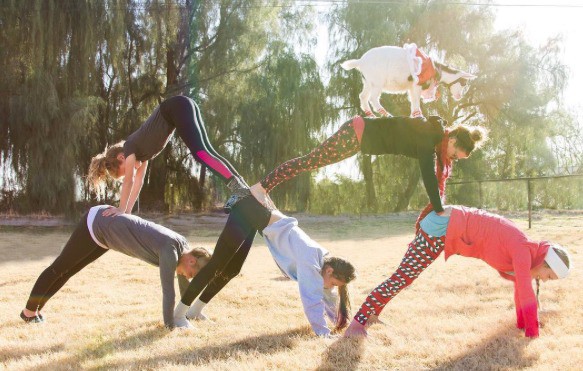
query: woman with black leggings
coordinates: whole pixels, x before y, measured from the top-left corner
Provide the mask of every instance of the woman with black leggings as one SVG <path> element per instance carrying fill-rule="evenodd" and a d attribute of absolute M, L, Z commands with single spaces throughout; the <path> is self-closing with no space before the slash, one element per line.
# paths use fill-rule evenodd
<path fill-rule="evenodd" d="M 183 292 L 181 300 L 176 307 L 174 313 L 175 322 L 184 322 L 184 318 L 199 318 L 200 308 L 210 301 L 231 279 L 238 275 L 252 245 L 256 232 L 264 229 L 269 223 L 271 216 L 271 211 L 262 205 L 253 197 L 244 196 L 233 206 L 225 226 L 218 239 L 211 258 L 208 262 L 191 281 L 187 289 Z M 199 299 L 193 306 L 193 311 L 187 312 L 193 301 L 200 295 Z M 196 311 L 197 315 L 190 314 Z"/>
<path fill-rule="evenodd" d="M 143 125 L 125 140 L 106 148 L 104 152 L 94 157 L 91 162 L 88 174 L 88 181 L 95 190 L 100 190 L 105 180 L 109 176 L 115 179 L 123 178 L 119 207 L 109 209 L 104 212 L 105 216 L 115 215 L 131 212 L 140 193 L 149 160 L 157 156 L 166 146 L 174 132 L 181 138 L 189 149 L 194 159 L 205 166 L 221 179 L 234 194 L 225 206 L 227 210 L 236 202 L 241 192 L 246 192 L 247 186 L 235 169 L 228 161 L 216 152 L 210 143 L 204 127 L 204 123 L 199 108 L 193 100 L 184 96 L 176 96 L 166 100 L 159 105 Z"/>

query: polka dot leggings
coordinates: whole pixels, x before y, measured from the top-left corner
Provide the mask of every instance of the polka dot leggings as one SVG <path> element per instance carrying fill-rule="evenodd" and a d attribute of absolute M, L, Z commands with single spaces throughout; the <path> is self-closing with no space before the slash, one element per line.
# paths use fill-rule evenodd
<path fill-rule="evenodd" d="M 383 282 L 372 291 L 364 302 L 355 316 L 354 319 L 363 325 L 365 325 L 371 315 L 379 315 L 387 303 L 391 300 L 403 289 L 408 286 L 440 255 L 444 248 L 443 237 L 437 237 L 429 236 L 420 230 L 413 241 L 409 245 L 408 249 L 402 261 L 396 271 L 390 278 Z"/>
<path fill-rule="evenodd" d="M 302 172 L 310 171 L 335 163 L 339 162 L 354 155 L 361 149 L 353 125 L 353 120 L 349 120 L 340 127 L 339 130 L 307 155 L 289 160 L 281 164 L 262 180 L 261 184 L 268 193 L 276 186 L 284 181 L 288 180 L 295 177 Z"/>

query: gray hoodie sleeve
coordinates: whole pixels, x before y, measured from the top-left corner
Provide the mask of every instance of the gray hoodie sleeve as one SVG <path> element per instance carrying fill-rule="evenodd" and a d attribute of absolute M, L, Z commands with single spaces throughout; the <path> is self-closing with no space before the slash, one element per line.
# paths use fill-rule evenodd
<path fill-rule="evenodd" d="M 326 314 L 331 321 L 335 323 L 337 322 L 338 298 L 338 296 L 334 289 L 330 289 L 324 288 L 323 291 L 323 299 L 325 304 L 325 308 Z"/>
<path fill-rule="evenodd" d="M 190 282 L 185 276 L 177 274 L 177 278 L 180 292 L 181 297 L 182 296 L 188 287 L 190 283 Z"/>
<path fill-rule="evenodd" d="M 160 249 L 160 258 L 159 265 L 163 299 L 163 317 L 165 326 L 170 327 L 174 327 L 173 315 L 175 300 L 175 292 L 174 279 L 178 258 L 176 251 L 172 248 Z"/>
<path fill-rule="evenodd" d="M 325 304 L 323 298 L 324 296 L 323 279 L 320 272 L 320 267 L 315 264 L 310 264 L 307 262 L 299 262 L 297 269 L 299 290 L 301 299 L 305 314 L 313 330 L 318 336 L 329 335 L 331 331 L 327 326 L 325 318 Z"/>

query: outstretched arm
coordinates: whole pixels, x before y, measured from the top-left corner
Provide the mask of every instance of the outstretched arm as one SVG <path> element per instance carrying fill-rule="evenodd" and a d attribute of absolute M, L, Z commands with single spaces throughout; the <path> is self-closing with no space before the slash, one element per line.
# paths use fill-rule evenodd
<path fill-rule="evenodd" d="M 525 335 L 528 337 L 539 337 L 538 311 L 536 297 L 532 285 L 532 277 L 530 272 L 531 262 L 531 257 L 527 249 L 515 249 L 512 257 L 515 276 L 515 301 L 517 317 L 517 326 L 525 329 Z"/>
<path fill-rule="evenodd" d="M 435 164 L 433 152 L 428 150 L 424 150 L 419 153 L 419 165 L 423 182 L 428 196 L 433 207 L 433 210 L 439 213 L 443 212 L 443 208 L 439 190 L 438 181 L 434 166 Z"/>
<path fill-rule="evenodd" d="M 138 168 L 135 173 L 134 181 L 130 192 L 129 199 L 127 204 L 126 213 L 131 214 L 137 199 L 138 198 L 142 188 L 146 172 L 148 165 L 148 161 L 144 161 Z"/>
<path fill-rule="evenodd" d="M 131 208 L 129 211 L 128 209 L 130 198 L 135 181 L 136 173 L 135 164 L 136 166 L 136 160 L 135 153 L 125 157 L 125 171 L 120 194 L 120 202 L 118 208 L 112 207 L 105 210 L 102 214 L 104 216 L 114 216 L 125 213 L 131 213 Z M 135 198 L 138 198 L 136 193 Z M 137 193 L 139 193 L 139 189 Z M 145 169 L 144 172 L 145 175 Z M 141 190 L 141 184 L 140 187 Z"/>
<path fill-rule="evenodd" d="M 300 262 L 298 265 L 298 282 L 301 299 L 305 314 L 314 332 L 319 336 L 329 336 L 331 332 L 327 325 L 325 318 L 324 287 L 323 289 L 324 282 L 320 271 L 321 267 L 315 261 L 312 265 L 308 262 Z"/>

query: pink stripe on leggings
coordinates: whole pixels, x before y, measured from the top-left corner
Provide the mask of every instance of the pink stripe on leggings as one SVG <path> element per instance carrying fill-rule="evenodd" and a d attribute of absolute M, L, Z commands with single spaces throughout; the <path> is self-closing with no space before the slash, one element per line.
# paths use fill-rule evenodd
<path fill-rule="evenodd" d="M 196 152 L 197 155 L 202 161 L 206 166 L 222 175 L 226 180 L 234 176 L 231 172 L 222 162 L 223 161 L 218 160 L 205 151 L 201 150 Z"/>

